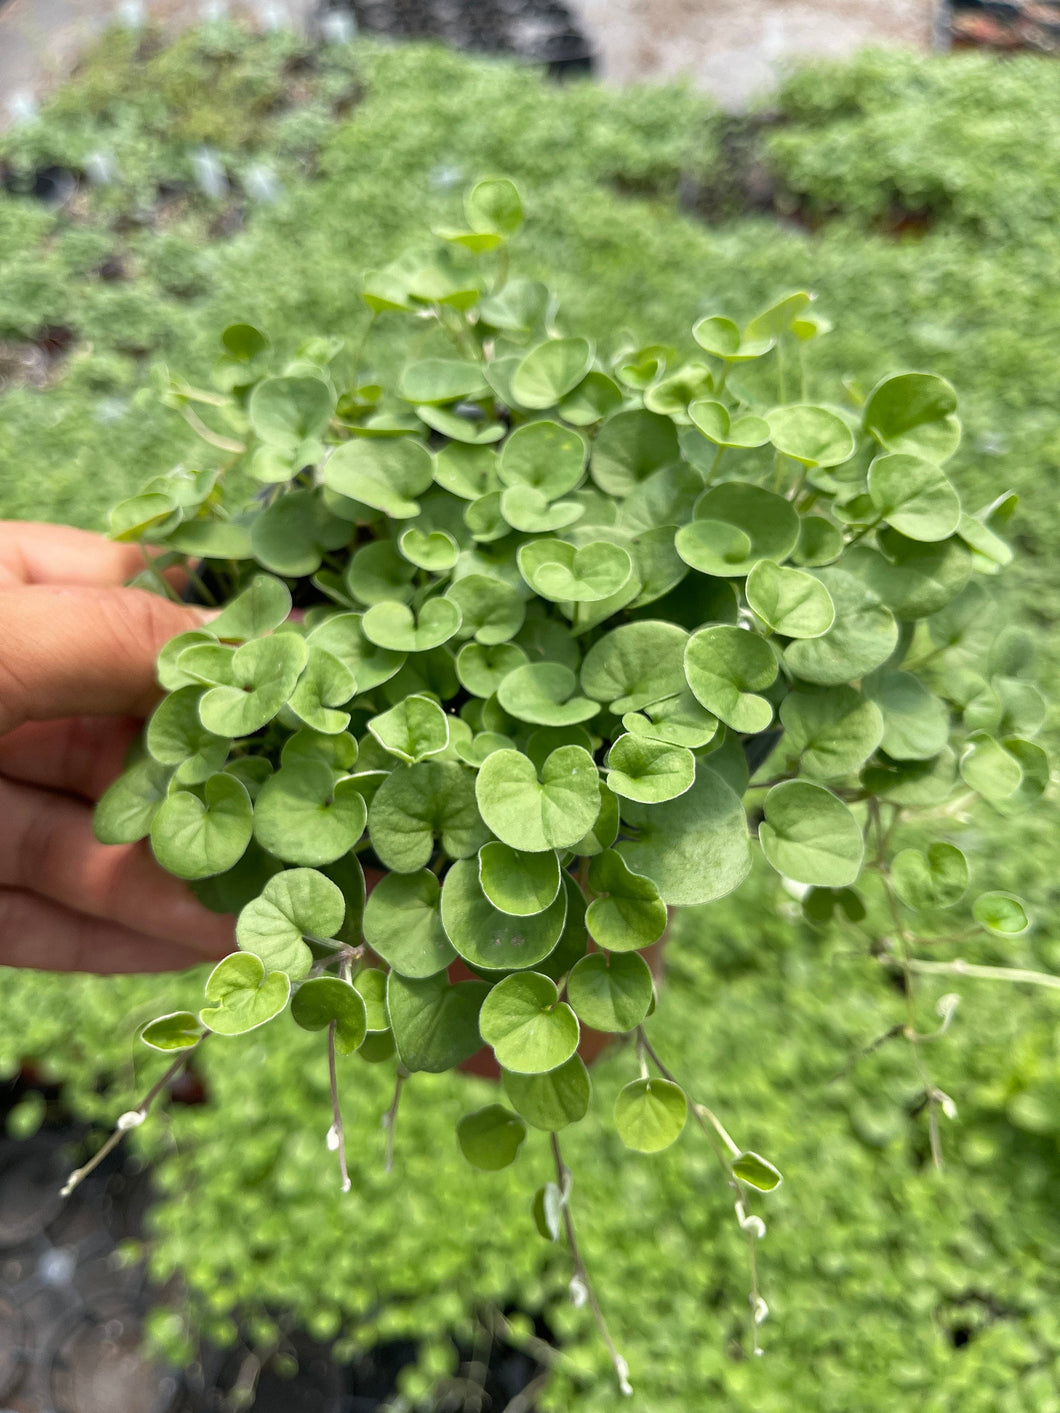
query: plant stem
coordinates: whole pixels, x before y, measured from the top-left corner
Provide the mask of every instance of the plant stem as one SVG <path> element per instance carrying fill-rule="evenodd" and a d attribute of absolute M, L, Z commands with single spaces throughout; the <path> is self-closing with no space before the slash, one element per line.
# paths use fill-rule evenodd
<path fill-rule="evenodd" d="M 615 1371 L 620 1391 L 625 1396 L 632 1396 L 633 1391 L 629 1381 L 627 1363 L 617 1349 L 605 1319 L 579 1247 L 569 1201 L 571 1174 L 564 1162 L 557 1133 L 549 1135 L 555 1164 L 557 1185 L 564 1196 L 562 1204 L 564 1228 L 576 1275 L 585 1290 L 588 1301 L 601 1336 L 607 1348 Z"/>
<path fill-rule="evenodd" d="M 340 1109 L 337 1078 L 335 1037 L 337 1021 L 331 1020 L 328 1030 L 328 1053 L 330 1088 L 333 1118 L 332 1133 L 334 1134 L 341 1176 L 341 1190 L 345 1193 L 350 1191 L 352 1185 L 347 1166 L 343 1121 Z"/>
<path fill-rule="evenodd" d="M 408 1076 L 408 1071 L 399 1063 L 396 1074 L 394 1094 L 391 1105 L 383 1117 L 382 1123 L 387 1135 L 385 1166 L 385 1172 L 389 1174 L 393 1171 L 395 1140 L 396 1121 L 404 1083 Z"/>
<path fill-rule="evenodd" d="M 969 963 L 960 958 L 947 962 L 936 962 L 914 958 L 903 961 L 885 956 L 881 961 L 891 967 L 907 968 L 913 972 L 924 974 L 961 976 L 966 978 L 1034 985 L 1060 990 L 1060 975 L 1050 974 L 1025 969 Z"/>
<path fill-rule="evenodd" d="M 225 437 L 213 432 L 198 416 L 190 407 L 182 406 L 180 410 L 182 415 L 198 436 L 216 448 L 239 455 L 246 451 L 246 446 L 241 442 Z"/>
<path fill-rule="evenodd" d="M 141 1124 L 155 1098 L 180 1071 L 201 1040 L 180 1054 L 147 1092 L 138 1105 L 120 1118 L 114 1131 L 99 1150 L 86 1164 L 72 1172 L 61 1191 L 61 1196 L 68 1197 L 105 1159 L 119 1144 L 127 1132 Z"/>

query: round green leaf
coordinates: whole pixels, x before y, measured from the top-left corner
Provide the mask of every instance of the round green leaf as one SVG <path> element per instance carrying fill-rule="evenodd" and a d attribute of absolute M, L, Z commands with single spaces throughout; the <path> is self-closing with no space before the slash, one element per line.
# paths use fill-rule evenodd
<path fill-rule="evenodd" d="M 661 699 L 681 692 L 685 688 L 684 655 L 689 634 L 675 624 L 659 620 L 643 620 L 622 625 L 603 636 L 587 653 L 581 669 L 582 689 L 594 700 L 606 703 L 615 715 L 637 711 Z"/>
<path fill-rule="evenodd" d="M 366 1025 L 368 1033 L 381 1033 L 387 1031 L 390 1026 L 387 1004 L 388 974 L 379 968 L 367 967 L 355 974 L 353 984 L 365 1003 L 366 1013 Z"/>
<path fill-rule="evenodd" d="M 548 497 L 538 489 L 526 485 L 509 486 L 501 494 L 498 502 L 499 514 L 511 528 L 526 534 L 549 533 L 562 530 L 581 520 L 585 512 L 583 505 L 572 499 L 562 499 L 550 503 Z M 481 511 L 486 498 L 470 508 L 466 519 L 475 534 L 475 526 L 472 524 L 470 509 Z M 498 538 L 506 532 L 502 525 L 499 534 L 490 533 L 489 538 Z M 477 538 L 485 538 L 480 533 Z"/>
<path fill-rule="evenodd" d="M 545 409 L 555 405 L 581 382 L 591 367 L 593 355 L 593 345 L 584 337 L 549 339 L 537 345 L 524 356 L 512 375 L 511 390 L 518 405 L 530 409 Z"/>
<path fill-rule="evenodd" d="M 786 637 L 802 639 L 821 637 L 835 622 L 835 607 L 825 586 L 812 575 L 793 568 L 781 567 L 768 559 L 757 562 L 746 579 L 745 593 L 749 607 L 771 630 Z"/>
<path fill-rule="evenodd" d="M 819 515 L 806 515 L 801 518 L 799 538 L 793 557 L 796 563 L 805 567 L 817 567 L 834 562 L 842 554 L 844 543 L 842 531 L 830 521 Z"/>
<path fill-rule="evenodd" d="M 523 207 L 520 193 L 514 182 L 504 176 L 479 180 L 466 196 L 464 204 L 467 221 L 472 231 L 494 233 L 506 236 L 513 235 L 523 223 Z"/>
<path fill-rule="evenodd" d="M 446 408 L 421 404 L 416 407 L 416 413 L 420 420 L 433 430 L 456 441 L 470 445 L 488 445 L 501 439 L 505 433 L 505 427 L 501 424 L 481 420 L 478 410 L 462 403 L 460 412 L 455 412 Z"/>
<path fill-rule="evenodd" d="M 709 711 L 738 732 L 754 733 L 767 729 L 773 718 L 773 706 L 764 698 L 754 694 L 774 683 L 777 673 L 777 661 L 768 643 L 754 632 L 726 625 L 719 625 L 700 630 L 688 639 L 685 654 L 685 676 L 696 699 Z"/>
<path fill-rule="evenodd" d="M 443 851 L 451 858 L 464 858 L 476 853 L 489 836 L 476 805 L 473 773 L 458 764 L 429 760 L 397 769 L 388 776 L 373 796 L 369 813 L 369 831 L 374 852 L 386 869 L 401 873 L 415 873 L 430 863 L 438 836 Z"/>
<path fill-rule="evenodd" d="M 146 1024 L 140 1032 L 140 1039 L 151 1048 L 168 1053 L 190 1049 L 195 1046 L 205 1033 L 197 1016 L 188 1011 L 180 1011 L 159 1017 Z"/>
<path fill-rule="evenodd" d="M 591 459 L 591 477 L 600 490 L 611 496 L 626 496 L 653 472 L 680 460 L 680 450 L 675 426 L 671 419 L 646 410 L 616 411 L 604 421 L 593 444 Z"/>
<path fill-rule="evenodd" d="M 354 847 L 363 832 L 367 815 L 365 802 L 353 776 L 337 780 L 325 762 L 305 759 L 282 766 L 262 787 L 255 804 L 253 826 L 255 837 L 264 848 L 285 862 L 314 867 L 337 860 Z"/>
<path fill-rule="evenodd" d="M 576 1015 L 585 1026 L 604 1032 L 628 1032 L 640 1024 L 648 1014 L 654 994 L 651 972 L 643 959 L 635 952 L 626 952 L 611 956 L 597 952 L 584 957 L 572 969 L 567 982 L 567 998 Z"/>
<path fill-rule="evenodd" d="M 440 915 L 441 886 L 435 874 L 426 868 L 411 874 L 386 874 L 375 887 L 367 900 L 364 913 L 364 937 L 369 946 L 400 975 L 416 979 L 432 977 L 446 968 L 456 955 L 445 934 Z"/>
<path fill-rule="evenodd" d="M 800 757 L 800 768 L 804 774 L 823 780 L 835 779 L 857 772 L 882 742 L 884 728 L 883 715 L 875 701 L 867 699 L 852 687 L 840 686 L 816 690 L 806 689 L 790 692 L 781 702 L 779 715 L 786 734 L 786 745 Z"/>
<path fill-rule="evenodd" d="M 96 806 L 93 817 L 93 826 L 96 838 L 104 844 L 133 843 L 147 836 L 157 809 L 167 796 L 171 770 L 146 757 L 128 767 L 108 788 Z"/>
<path fill-rule="evenodd" d="M 864 694 L 877 704 L 882 713 L 884 728 L 881 742 L 883 750 L 894 760 L 927 760 L 937 755 L 949 739 L 950 719 L 945 703 L 928 690 L 920 679 L 911 673 L 880 671 L 864 679 L 863 688 Z"/>
<path fill-rule="evenodd" d="M 409 519 L 419 514 L 420 506 L 416 498 L 430 488 L 434 475 L 434 466 L 430 452 L 419 442 L 407 436 L 389 439 L 354 439 L 337 447 L 325 465 L 323 473 L 324 485 L 339 494 L 381 511 L 393 519 Z"/>
<path fill-rule="evenodd" d="M 561 887 L 561 871 L 557 855 L 553 852 L 531 853 L 521 852 L 500 841 L 493 841 L 483 846 L 479 854 L 479 878 L 482 891 L 493 906 L 503 912 L 516 916 L 533 916 L 543 911 L 555 901 Z"/>
<path fill-rule="evenodd" d="M 260 957 L 269 971 L 285 971 L 294 981 L 306 975 L 312 963 L 312 953 L 304 939 L 308 935 L 321 939 L 333 939 L 341 928 L 345 917 L 345 902 L 341 890 L 328 878 L 310 868 L 295 868 L 278 873 L 268 880 L 261 895 L 243 907 L 236 924 L 236 936 L 239 947 Z"/>
<path fill-rule="evenodd" d="M 391 542 L 379 540 L 365 545 L 355 552 L 349 562 L 345 578 L 345 586 L 351 596 L 360 603 L 370 606 L 394 600 L 403 602 L 412 597 L 415 567 L 401 555 Z"/>
<path fill-rule="evenodd" d="M 406 978 L 392 971 L 387 982 L 386 1003 L 399 1060 L 411 1072 L 441 1073 L 455 1068 L 482 1047 L 478 1024 L 480 1008 L 489 991 L 488 983 L 476 981 L 450 984 L 444 972 L 425 979 Z"/>
<path fill-rule="evenodd" d="M 308 659 L 308 647 L 305 640 L 295 633 L 284 632 L 247 642 L 236 650 L 231 659 L 232 684 L 213 687 L 204 694 L 199 705 L 199 713 L 203 726 L 217 735 L 233 738 L 251 735 L 270 722 L 292 695 Z"/>
<path fill-rule="evenodd" d="M 306 440 L 320 437 L 328 426 L 334 407 L 333 394 L 323 379 L 311 376 L 283 376 L 264 379 L 255 387 L 248 404 L 248 414 L 252 429 L 265 443 L 292 452 Z"/>
<path fill-rule="evenodd" d="M 519 592 L 510 584 L 490 575 L 474 573 L 463 576 L 450 585 L 446 597 L 456 605 L 461 615 L 460 633 L 464 637 L 474 637 L 477 642 L 487 645 L 495 645 L 508 642 L 521 628 L 525 617 L 525 604 Z"/>
<path fill-rule="evenodd" d="M 592 859 L 588 875 L 589 887 L 596 896 L 587 909 L 586 922 L 590 934 L 599 946 L 611 952 L 627 952 L 640 950 L 659 940 L 667 926 L 667 909 L 654 882 L 649 878 L 631 872 L 621 856 L 609 848 Z"/>
<path fill-rule="evenodd" d="M 485 395 L 487 391 L 480 364 L 464 360 L 443 358 L 426 358 L 406 365 L 402 371 L 399 383 L 399 395 L 405 400 L 414 404 L 442 404 Z"/>
<path fill-rule="evenodd" d="M 210 731 L 203 726 L 199 712 L 202 687 L 188 686 L 171 693 L 159 703 L 148 722 L 145 735 L 145 743 L 150 754 L 160 764 L 171 767 L 179 767 L 176 779 L 183 784 L 197 784 L 222 768 L 228 756 L 231 743 L 227 737 Z"/>
<path fill-rule="evenodd" d="M 303 722 L 318 733 L 334 735 L 344 732 L 349 723 L 349 713 L 334 709 L 349 702 L 358 687 L 354 675 L 346 664 L 317 643 L 308 645 L 307 663 L 287 703 L 289 710 Z"/>
<path fill-rule="evenodd" d="M 543 419 L 524 424 L 513 431 L 502 448 L 497 467 L 500 480 L 506 487 L 525 486 L 538 490 L 549 502 L 573 490 L 581 481 L 588 452 L 585 440 L 579 433 L 550 420 Z"/>
<path fill-rule="evenodd" d="M 152 820 L 150 841 L 156 858 L 167 871 L 186 879 L 198 879 L 225 872 L 235 864 L 243 854 L 251 838 L 253 810 L 248 792 L 231 774 L 219 773 L 209 777 L 200 788 L 204 798 L 184 790 L 176 790 L 161 803 Z"/>
<path fill-rule="evenodd" d="M 1022 771 L 1019 761 L 996 740 L 985 732 L 972 732 L 959 762 L 960 775 L 971 788 L 988 800 L 1003 800 L 1019 789 L 1022 781 Z"/>
<path fill-rule="evenodd" d="M 350 541 L 352 530 L 348 522 L 330 512 L 318 491 L 306 489 L 286 491 L 257 515 L 251 524 L 250 539 L 254 558 L 264 567 L 278 574 L 294 577 L 312 575 L 320 566 L 325 552 L 344 547 Z"/>
<path fill-rule="evenodd" d="M 498 701 L 505 711 L 518 720 L 535 724 L 556 726 L 576 724 L 590 719 L 599 713 L 600 707 L 597 702 L 575 694 L 579 679 L 572 670 L 561 663 L 543 662 L 519 666 L 505 676 L 497 691 Z"/>
<path fill-rule="evenodd" d="M 850 808 L 823 786 L 803 781 L 787 781 L 773 787 L 767 795 L 763 806 L 764 820 L 759 829 L 759 838 L 766 858 L 778 872 L 794 881 L 818 886 L 841 887 L 854 883 L 859 874 L 864 852 L 864 843 L 860 826 Z"/>
<path fill-rule="evenodd" d="M 753 1151 L 747 1151 L 739 1154 L 733 1161 L 732 1170 L 735 1177 L 759 1191 L 772 1191 L 782 1184 L 782 1175 L 776 1167 Z"/>
<path fill-rule="evenodd" d="M 824 568 L 814 572 L 828 591 L 835 607 L 836 618 L 832 627 L 819 638 L 796 640 L 788 644 L 784 651 L 785 662 L 792 673 L 805 681 L 827 686 L 845 684 L 867 675 L 891 656 L 898 642 L 898 627 L 892 612 L 880 603 L 878 597 L 854 576 L 836 568 Z"/>
<path fill-rule="evenodd" d="M 522 971 L 503 979 L 495 984 L 483 1002 L 478 1022 L 482 1038 L 493 1047 L 498 1063 L 506 1070 L 523 1074 L 535 1074 L 551 1071 L 568 1061 L 577 1049 L 580 1031 L 577 1017 L 566 1003 L 560 1002 L 556 983 L 542 973 Z"/>
<path fill-rule="evenodd" d="M 540 596 L 554 602 L 590 603 L 606 599 L 623 587 L 633 573 L 633 564 L 628 552 L 619 545 L 606 541 L 593 541 L 579 548 L 557 539 L 542 539 L 523 544 L 518 553 L 519 568 L 525 580 Z"/>
<path fill-rule="evenodd" d="M 692 330 L 694 339 L 706 352 L 727 362 L 736 363 L 753 360 L 770 351 L 775 341 L 773 336 L 744 338 L 735 322 L 723 316 L 708 316 L 697 321 Z"/>
<path fill-rule="evenodd" d="M 516 1159 L 528 1131 L 523 1119 L 500 1104 L 492 1104 L 460 1118 L 457 1125 L 457 1138 L 465 1158 L 475 1167 L 488 1171 L 495 1171 L 511 1165 Z"/>
<path fill-rule="evenodd" d="M 901 535 L 895 529 L 887 528 L 877 532 L 879 553 L 862 544 L 847 552 L 842 562 L 844 570 L 859 577 L 872 593 L 900 619 L 910 620 L 939 612 L 966 587 L 972 572 L 972 559 L 964 545 L 956 538 L 934 543 L 921 543 Z"/>
<path fill-rule="evenodd" d="M 523 649 L 512 643 L 487 644 L 473 643 L 465 644 L 456 656 L 456 672 L 461 685 L 475 697 L 488 698 L 496 693 L 501 683 L 511 672 L 527 663 L 528 659 Z"/>
<path fill-rule="evenodd" d="M 436 597 L 426 600 L 416 616 L 406 604 L 389 601 L 374 604 L 362 618 L 361 629 L 366 638 L 379 647 L 400 652 L 425 652 L 446 642 L 459 631 L 461 624 L 460 608 L 448 598 Z"/>
<path fill-rule="evenodd" d="M 533 853 L 570 848 L 593 826 L 600 808 L 599 773 L 591 755 L 580 746 L 563 746 L 549 754 L 539 774 L 532 761 L 516 750 L 495 751 L 484 762 L 475 781 L 476 797 L 483 820 L 499 839 L 517 850 Z"/>
<path fill-rule="evenodd" d="M 604 373 L 591 370 L 582 381 L 560 404 L 559 411 L 565 421 L 575 426 L 589 426 L 602 420 L 610 413 L 618 409 L 622 403 L 622 393 L 617 384 Z"/>
<path fill-rule="evenodd" d="M 398 544 L 400 553 L 415 566 L 435 574 L 443 574 L 453 568 L 458 558 L 458 546 L 456 540 L 445 531 L 437 530 L 426 533 L 414 525 L 401 533 Z"/>
<path fill-rule="evenodd" d="M 944 841 L 930 844 L 926 853 L 914 848 L 903 849 L 894 857 L 891 867 L 892 882 L 899 897 L 910 907 L 917 910 L 952 907 L 963 897 L 969 882 L 969 870 L 967 860 L 960 849 Z"/>
<path fill-rule="evenodd" d="M 415 694 L 407 697 L 390 710 L 369 720 L 368 728 L 387 752 L 407 764 L 411 764 L 442 752 L 448 747 L 450 738 L 449 718 L 436 701 L 429 697 Z"/>
<path fill-rule="evenodd" d="M 626 1146 L 638 1152 L 655 1153 L 667 1148 L 680 1136 L 687 1118 L 687 1099 L 682 1089 L 675 1083 L 662 1079 L 639 1079 L 625 1086 L 616 1099 L 614 1114 L 618 1134 Z"/>
<path fill-rule="evenodd" d="M 942 464 L 953 454 L 960 442 L 961 428 L 956 414 L 957 397 L 953 388 L 946 380 L 933 374 L 905 373 L 884 378 L 871 392 L 864 408 L 864 424 L 867 431 L 889 451 L 912 454 Z"/>
<path fill-rule="evenodd" d="M 774 408 L 766 417 L 772 442 L 778 451 L 811 468 L 837 466 L 851 459 L 855 449 L 854 435 L 841 417 L 823 407 L 802 404 Z"/>
<path fill-rule="evenodd" d="M 209 633 L 221 641 L 241 642 L 270 633 L 286 620 L 290 612 L 292 602 L 290 590 L 283 581 L 267 574 L 258 574 L 244 590 L 226 604 L 221 612 L 208 626 Z"/>
<path fill-rule="evenodd" d="M 798 542 L 800 527 L 798 514 L 785 498 L 756 486 L 740 482 L 728 482 L 709 490 L 696 501 L 693 522 L 681 526 L 675 538 L 675 547 L 682 560 L 701 573 L 722 577 L 745 577 L 759 560 L 768 559 L 780 563 L 790 556 Z"/>
<path fill-rule="evenodd" d="M 1021 899 L 1007 893 L 994 891 L 985 893 L 976 898 L 972 906 L 973 915 L 978 922 L 989 931 L 1005 936 L 1016 936 L 1026 931 L 1031 923 Z"/>
<path fill-rule="evenodd" d="M 717 718 L 706 711 L 695 698 L 686 684 L 682 691 L 645 707 L 643 713 L 625 713 L 622 718 L 623 727 L 631 734 L 694 750 L 709 744 L 718 731 L 719 725 Z"/>
<path fill-rule="evenodd" d="M 209 1003 L 200 1013 L 201 1022 L 210 1030 L 221 1035 L 240 1035 L 265 1024 L 286 1008 L 290 994 L 290 980 L 284 972 L 266 973 L 264 965 L 256 955 L 241 952 L 229 955 L 216 966 L 205 983 L 205 1000 Z"/>
<path fill-rule="evenodd" d="M 719 446 L 726 447 L 753 448 L 764 444 L 770 439 L 770 425 L 762 418 L 750 414 L 733 419 L 728 408 L 722 403 L 707 399 L 701 399 L 691 403 L 687 409 L 693 423 L 708 440 Z"/>
<path fill-rule="evenodd" d="M 575 1054 L 563 1064 L 546 1073 L 522 1074 L 505 1070 L 502 1075 L 505 1092 L 514 1109 L 534 1128 L 554 1132 L 581 1120 L 588 1111 L 591 1094 L 591 1080 L 581 1056 Z"/>
<path fill-rule="evenodd" d="M 437 484 L 461 499 L 474 502 L 487 493 L 498 490 L 497 453 L 488 446 L 475 446 L 451 442 L 436 452 L 434 478 Z"/>
<path fill-rule="evenodd" d="M 617 849 L 631 871 L 651 879 L 665 904 L 679 905 L 712 901 L 733 891 L 745 878 L 752 864 L 746 817 L 738 795 L 715 771 L 700 765 L 692 789 L 660 805 L 644 805 L 624 800 L 621 811 L 632 837 L 619 842 Z"/>
<path fill-rule="evenodd" d="M 363 998 L 351 984 L 337 977 L 322 976 L 306 980 L 295 990 L 291 1003 L 292 1017 L 301 1028 L 310 1031 L 319 1031 L 335 1023 L 335 1048 L 338 1053 L 347 1055 L 356 1052 L 364 1042 L 366 1034 L 366 1010 Z"/>
<path fill-rule="evenodd" d="M 961 508 L 958 494 L 939 465 L 920 457 L 901 453 L 879 455 L 872 463 L 868 472 L 868 490 L 881 517 L 902 534 L 913 540 L 930 542 L 944 540 L 956 531 L 961 520 Z"/>
<path fill-rule="evenodd" d="M 473 966 L 495 971 L 532 967 L 547 958 L 562 935 L 567 909 L 566 893 L 561 889 L 552 905 L 532 917 L 508 914 L 495 907 L 485 895 L 479 881 L 477 860 L 463 859 L 454 864 L 446 876 L 442 891 L 441 915 L 446 934 L 460 956 Z"/>
<path fill-rule="evenodd" d="M 610 749 L 607 759 L 609 788 L 617 795 L 646 804 L 655 804 L 678 796 L 691 787 L 695 776 L 695 760 L 689 749 L 633 734 L 619 736 Z"/>

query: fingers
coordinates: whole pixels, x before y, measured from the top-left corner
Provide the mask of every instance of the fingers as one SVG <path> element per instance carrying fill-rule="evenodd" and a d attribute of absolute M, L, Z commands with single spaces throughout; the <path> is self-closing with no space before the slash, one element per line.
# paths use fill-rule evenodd
<path fill-rule="evenodd" d="M 0 965 L 63 971 L 80 971 L 104 974 L 175 971 L 203 961 L 202 954 L 178 943 L 163 941 L 128 928 L 79 913 L 24 891 L 0 887 Z"/>
<path fill-rule="evenodd" d="M 0 586 L 61 584 L 94 587 L 119 586 L 145 567 L 141 548 L 134 544 L 119 544 L 85 531 L 66 526 L 28 522 L 0 521 Z"/>
<path fill-rule="evenodd" d="M 160 694 L 155 678 L 155 660 L 162 645 L 178 633 L 199 626 L 210 615 L 137 589 L 41 586 L 0 590 L 0 735 L 30 720 L 39 721 L 78 715 L 145 715 Z"/>
<path fill-rule="evenodd" d="M 29 722 L 0 739 L 0 774 L 10 779 L 69 793 L 95 803 L 123 769 L 128 749 L 139 733 L 141 723 L 135 718 L 75 717 L 53 722 Z"/>
<path fill-rule="evenodd" d="M 0 887 L 28 891 L 77 912 L 180 947 L 200 960 L 220 958 L 234 948 L 234 919 L 211 912 L 197 900 L 184 883 L 160 869 L 146 843 L 116 846 L 99 844 L 93 836 L 91 809 L 71 798 L 0 779 Z"/>

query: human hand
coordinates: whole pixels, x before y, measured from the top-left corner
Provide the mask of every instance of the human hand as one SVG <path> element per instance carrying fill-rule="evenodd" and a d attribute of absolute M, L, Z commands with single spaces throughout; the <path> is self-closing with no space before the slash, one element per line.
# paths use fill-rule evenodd
<path fill-rule="evenodd" d="M 205 909 L 184 884 L 158 867 L 147 843 L 105 847 L 92 834 L 92 806 L 122 768 L 126 751 L 160 693 L 154 676 L 157 652 L 168 639 L 203 622 L 204 612 L 122 584 L 142 568 L 141 550 L 67 527 L 0 521 L 0 965 L 108 973 L 171 970 L 225 955 L 234 948 L 234 921 Z"/>

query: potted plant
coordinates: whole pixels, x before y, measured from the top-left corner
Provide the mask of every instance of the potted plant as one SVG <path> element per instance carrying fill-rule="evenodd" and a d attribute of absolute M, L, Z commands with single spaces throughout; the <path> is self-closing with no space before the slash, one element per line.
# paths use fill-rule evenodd
<path fill-rule="evenodd" d="M 334 1106 L 333 1145 L 345 1178 L 336 1053 L 396 1065 L 396 1099 L 409 1075 L 464 1066 L 485 1043 L 500 1069 L 504 1100 L 464 1117 L 457 1136 L 469 1161 L 490 1169 L 512 1162 L 531 1128 L 550 1134 L 557 1175 L 534 1199 L 541 1233 L 571 1241 L 578 1289 L 592 1296 L 576 1244 L 558 1132 L 588 1114 L 592 1080 L 578 1048 L 584 1031 L 631 1036 L 631 1073 L 613 1116 L 627 1146 L 651 1154 L 674 1142 L 690 1115 L 713 1139 L 750 1241 L 765 1229 L 747 1199 L 781 1182 L 774 1165 L 741 1147 L 663 1066 L 642 1027 L 657 1001 L 646 953 L 665 933 L 669 908 L 712 902 L 740 887 L 760 854 L 817 923 L 885 913 L 871 947 L 909 988 L 915 971 L 947 967 L 911 955 L 918 929 L 935 934 L 970 886 L 948 802 L 972 794 L 1007 812 L 1027 807 L 1045 788 L 1048 764 L 1032 737 L 1044 715 L 1016 634 L 985 643 L 983 606 L 1010 551 L 1000 534 L 1015 505 L 1010 495 L 970 514 L 943 468 L 961 438 L 953 388 L 929 372 L 894 373 L 866 394 L 838 387 L 809 402 L 802 350 L 827 328 L 804 291 L 790 294 L 743 326 L 710 311 L 691 330 L 697 353 L 628 341 L 606 351 L 561 325 L 555 298 L 537 281 L 509 276 L 509 244 L 524 216 L 516 187 L 499 177 L 473 187 L 462 224 L 363 279 L 369 326 L 355 347 L 320 338 L 285 356 L 249 324 L 226 328 L 210 391 L 173 380 L 166 396 L 205 437 L 207 466 L 163 474 L 113 512 L 112 533 L 154 548 L 142 581 L 172 593 L 162 570 L 179 563 L 217 618 L 166 645 L 158 665 L 166 695 L 145 727 L 142 750 L 98 805 L 98 837 L 116 843 L 149 837 L 157 859 L 216 909 L 237 915 L 238 949 L 209 975 L 202 1010 L 161 1016 L 142 1030 L 145 1043 L 182 1059 L 208 1035 L 234 1036 L 289 1016 L 327 1039 Z M 1019 900 L 993 891 L 971 902 L 974 923 L 1003 936 L 1028 925 Z M 935 832 L 911 845 L 901 830 L 920 815 Z M 948 1098 L 924 1081 L 933 1127 Z M 629 1383 L 592 1299 L 624 1389 Z"/>

